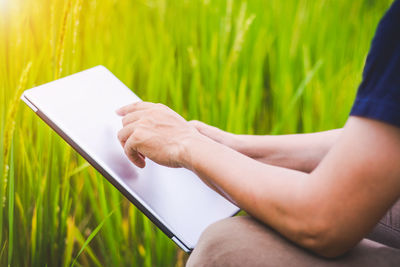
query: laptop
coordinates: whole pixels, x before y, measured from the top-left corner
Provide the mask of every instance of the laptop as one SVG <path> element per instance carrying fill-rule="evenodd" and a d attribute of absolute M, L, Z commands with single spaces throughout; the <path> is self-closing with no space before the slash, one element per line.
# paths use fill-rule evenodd
<path fill-rule="evenodd" d="M 25 91 L 21 98 L 37 115 L 55 131 L 158 227 L 181 248 L 188 253 L 194 249 L 203 230 L 213 222 L 235 215 L 240 209 L 208 187 L 191 171 L 181 168 L 170 168 L 159 165 L 146 158 L 146 168 L 141 169 L 132 164 L 125 154 L 117 138 L 117 133 L 122 127 L 121 118 L 114 112 L 120 107 L 134 102 L 141 101 L 135 94 L 102 65 L 81 72 Z"/>

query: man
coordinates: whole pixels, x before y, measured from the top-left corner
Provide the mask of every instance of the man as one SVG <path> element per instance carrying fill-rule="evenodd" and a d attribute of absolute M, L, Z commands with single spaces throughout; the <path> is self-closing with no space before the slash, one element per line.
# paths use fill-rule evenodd
<path fill-rule="evenodd" d="M 123 127 L 118 136 L 130 160 L 139 167 L 145 167 L 145 156 L 164 166 L 187 168 L 195 172 L 209 186 L 246 211 L 253 217 L 237 217 L 224 220 L 209 227 L 203 234 L 188 262 L 188 266 L 288 266 L 333 265 L 392 266 L 400 264 L 400 205 L 394 205 L 400 196 L 400 0 L 396 0 L 379 25 L 368 56 L 361 85 L 349 118 L 343 129 L 311 134 L 280 136 L 246 136 L 230 134 L 199 122 L 188 122 L 166 106 L 146 102 L 133 104 L 122 108 L 117 112 L 123 117 Z M 370 237 L 383 243 L 363 239 L 370 233 Z M 392 209 L 379 225 L 380 220 L 393 205 Z"/>

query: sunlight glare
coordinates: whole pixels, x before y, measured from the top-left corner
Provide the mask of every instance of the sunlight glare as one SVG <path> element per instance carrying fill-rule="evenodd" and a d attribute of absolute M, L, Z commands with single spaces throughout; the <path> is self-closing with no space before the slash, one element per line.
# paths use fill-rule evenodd
<path fill-rule="evenodd" d="M 0 0 L 0 11 L 2 11 L 5 7 L 8 1 L 9 0 Z"/>

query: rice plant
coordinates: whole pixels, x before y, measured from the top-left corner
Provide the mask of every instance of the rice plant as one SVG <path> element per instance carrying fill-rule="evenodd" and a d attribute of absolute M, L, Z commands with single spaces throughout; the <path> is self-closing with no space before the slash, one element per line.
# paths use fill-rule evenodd
<path fill-rule="evenodd" d="M 183 266 L 186 256 L 177 247 L 87 163 L 18 100 L 23 90 L 100 64 L 106 66 L 129 87 L 144 100 L 165 103 L 188 119 L 197 119 L 236 133 L 261 134 L 280 134 L 316 131 L 342 127 L 347 117 L 360 79 L 363 65 L 376 25 L 391 1 L 303 0 L 170 0 L 64 0 L 0 0 L 0 227 L 0 266 Z"/>

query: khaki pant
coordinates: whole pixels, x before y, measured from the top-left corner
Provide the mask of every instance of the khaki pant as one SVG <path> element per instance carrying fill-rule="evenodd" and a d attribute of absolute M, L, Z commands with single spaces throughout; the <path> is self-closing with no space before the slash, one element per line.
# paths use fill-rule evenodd
<path fill-rule="evenodd" d="M 292 243 L 271 229 L 248 216 L 239 216 L 223 220 L 216 223 L 207 228 L 202 235 L 195 249 L 192 253 L 187 263 L 187 267 L 218 266 L 228 267 L 231 266 L 239 266 L 243 267 L 250 266 L 312 266 L 400 266 L 400 200 L 393 207 L 386 215 L 367 238 L 362 240 L 357 246 L 345 255 L 336 259 L 330 260 L 317 256 Z"/>

